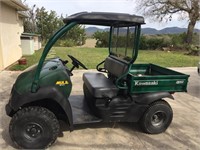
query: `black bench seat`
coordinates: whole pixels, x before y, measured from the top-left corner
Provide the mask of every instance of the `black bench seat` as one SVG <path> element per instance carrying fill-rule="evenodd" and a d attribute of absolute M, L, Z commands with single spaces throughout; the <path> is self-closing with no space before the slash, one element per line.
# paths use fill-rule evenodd
<path fill-rule="evenodd" d="M 112 81 L 107 78 L 104 74 L 100 73 L 84 73 L 83 76 L 83 80 L 85 85 L 89 91 L 92 95 L 93 97 L 98 98 L 103 98 L 108 97 L 106 98 L 111 98 L 117 95 L 119 89 L 116 86 Z"/>

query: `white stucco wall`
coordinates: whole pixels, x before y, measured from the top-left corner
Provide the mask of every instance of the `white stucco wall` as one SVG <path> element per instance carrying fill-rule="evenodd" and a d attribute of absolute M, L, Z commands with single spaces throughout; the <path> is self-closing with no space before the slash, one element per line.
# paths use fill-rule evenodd
<path fill-rule="evenodd" d="M 20 36 L 23 31 L 23 23 L 22 19 L 18 17 L 17 11 L 13 8 L 12 8 L 5 4 L 0 1 L 0 71 L 13 63 L 19 59 L 22 55 Z"/>
<path fill-rule="evenodd" d="M 21 43 L 22 47 L 21 45 L 22 49 L 22 55 L 32 55 L 34 52 L 34 40 L 32 39 L 21 39 Z"/>
<path fill-rule="evenodd" d="M 33 37 L 34 39 L 34 50 L 39 50 L 41 47 L 41 40 L 40 42 L 39 37 L 35 36 Z"/>

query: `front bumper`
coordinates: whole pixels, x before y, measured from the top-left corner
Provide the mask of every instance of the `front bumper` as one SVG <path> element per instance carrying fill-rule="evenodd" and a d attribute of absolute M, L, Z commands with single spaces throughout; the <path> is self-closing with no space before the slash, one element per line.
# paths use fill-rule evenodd
<path fill-rule="evenodd" d="M 11 117 L 13 114 L 13 110 L 9 104 L 9 103 L 5 106 L 6 114 Z"/>
<path fill-rule="evenodd" d="M 10 98 L 8 104 L 6 104 L 5 109 L 7 115 L 11 117 L 12 117 L 15 111 L 13 107 L 11 106 L 15 106 L 15 103 L 17 99 L 20 99 L 20 96 L 14 88 L 14 86 L 13 86 L 10 96 Z"/>

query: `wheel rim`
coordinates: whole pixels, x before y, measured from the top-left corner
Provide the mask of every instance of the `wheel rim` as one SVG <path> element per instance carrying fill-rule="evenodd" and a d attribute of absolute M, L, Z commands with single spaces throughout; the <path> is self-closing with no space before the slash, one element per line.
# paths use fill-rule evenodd
<path fill-rule="evenodd" d="M 43 128 L 38 124 L 33 122 L 34 123 L 30 123 L 26 124 L 24 130 L 25 128 L 24 132 L 24 136 L 29 140 L 35 140 L 41 137 L 43 132 Z"/>
<path fill-rule="evenodd" d="M 166 119 L 166 114 L 162 111 L 157 111 L 159 112 L 155 112 L 152 116 L 151 119 L 151 123 L 154 127 L 158 127 L 162 126 Z"/>

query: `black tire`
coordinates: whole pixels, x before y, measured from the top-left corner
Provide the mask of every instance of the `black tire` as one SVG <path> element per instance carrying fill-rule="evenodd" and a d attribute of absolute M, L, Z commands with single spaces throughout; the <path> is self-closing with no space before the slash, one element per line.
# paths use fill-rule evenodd
<path fill-rule="evenodd" d="M 20 110 L 13 116 L 11 121 L 10 123 L 9 130 L 10 136 L 12 140 L 19 148 L 30 149 L 41 149 L 46 148 L 53 144 L 57 138 L 58 135 L 60 130 L 60 126 L 58 121 L 56 117 L 52 112 L 45 108 L 41 107 L 31 106 L 33 107 L 27 107 Z"/>
<path fill-rule="evenodd" d="M 173 113 L 172 109 L 169 104 L 165 101 L 164 100 L 160 100 L 160 101 L 153 102 L 146 111 L 140 121 L 140 125 L 143 131 L 150 134 L 158 134 L 164 132 L 169 126 L 170 125 L 173 118 Z"/>

